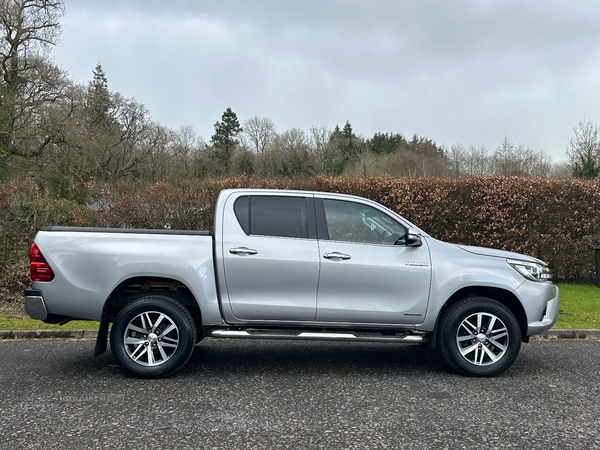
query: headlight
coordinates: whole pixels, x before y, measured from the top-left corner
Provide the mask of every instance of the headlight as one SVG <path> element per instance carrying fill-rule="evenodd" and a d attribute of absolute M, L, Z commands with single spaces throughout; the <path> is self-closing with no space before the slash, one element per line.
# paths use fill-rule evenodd
<path fill-rule="evenodd" d="M 540 264 L 540 263 L 516 260 L 508 259 L 507 263 L 527 279 L 532 281 L 541 282 L 548 282 L 552 280 L 552 276 L 549 269 L 547 265 Z"/>

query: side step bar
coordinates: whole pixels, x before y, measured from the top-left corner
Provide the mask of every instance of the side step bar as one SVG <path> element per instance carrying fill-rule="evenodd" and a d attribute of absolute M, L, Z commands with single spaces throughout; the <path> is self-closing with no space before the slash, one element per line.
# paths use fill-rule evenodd
<path fill-rule="evenodd" d="M 262 331 L 230 330 L 213 329 L 207 331 L 206 336 L 216 338 L 262 339 L 277 339 L 300 340 L 329 340 L 344 341 L 367 342 L 389 342 L 420 343 L 427 342 L 429 336 L 425 335 L 404 335 L 356 334 L 352 332 L 342 332 L 338 333 L 328 332 L 308 332 Z"/>

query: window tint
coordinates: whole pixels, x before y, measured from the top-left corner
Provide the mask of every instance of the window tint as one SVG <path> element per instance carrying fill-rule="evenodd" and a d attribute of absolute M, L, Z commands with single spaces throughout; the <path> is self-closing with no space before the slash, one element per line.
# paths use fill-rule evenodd
<path fill-rule="evenodd" d="M 406 228 L 401 225 L 387 215 L 372 207 L 356 203 L 345 201 L 324 199 L 323 202 L 328 230 L 330 240 L 349 242 L 386 245 L 403 244 L 406 234 Z"/>
<path fill-rule="evenodd" d="M 245 196 L 237 199 L 234 205 L 234 212 L 242 228 L 246 234 L 269 236 L 301 238 L 308 238 L 307 200 L 302 197 L 274 196 Z"/>

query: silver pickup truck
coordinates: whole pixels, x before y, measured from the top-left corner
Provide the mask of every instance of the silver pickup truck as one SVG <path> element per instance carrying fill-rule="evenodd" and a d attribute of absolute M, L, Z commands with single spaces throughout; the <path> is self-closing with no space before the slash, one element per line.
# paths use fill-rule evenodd
<path fill-rule="evenodd" d="M 124 369 L 139 377 L 158 377 L 173 374 L 188 361 L 196 343 L 205 337 L 222 338 L 315 339 L 405 343 L 425 343 L 439 351 L 452 369 L 469 376 L 495 376 L 510 367 L 517 357 L 523 341 L 552 327 L 558 316 L 559 292 L 545 263 L 529 256 L 491 249 L 450 244 L 436 240 L 399 215 L 377 203 L 354 196 L 316 192 L 249 189 L 233 189 L 221 191 L 215 209 L 214 237 L 201 231 L 50 227 L 38 232 L 30 248 L 31 289 L 27 290 L 25 308 L 30 317 L 49 323 L 61 323 L 75 318 L 100 321 L 95 355 L 106 351 L 110 323 L 110 345 L 115 358 Z"/>

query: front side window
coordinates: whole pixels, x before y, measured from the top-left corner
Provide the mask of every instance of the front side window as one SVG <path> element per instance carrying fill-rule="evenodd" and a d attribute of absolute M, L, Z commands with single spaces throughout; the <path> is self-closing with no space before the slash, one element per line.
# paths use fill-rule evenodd
<path fill-rule="evenodd" d="M 237 199 L 234 205 L 234 210 L 241 227 L 247 235 L 254 235 L 299 238 L 308 238 L 308 227 L 307 204 L 306 198 L 302 197 L 274 196 L 244 196 Z"/>
<path fill-rule="evenodd" d="M 328 231 L 330 240 L 336 241 L 385 245 L 404 244 L 407 230 L 393 219 L 376 209 L 362 204 L 347 201 L 323 199 L 323 203 Z"/>

